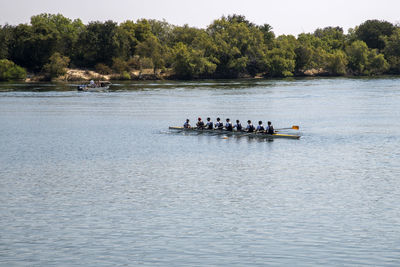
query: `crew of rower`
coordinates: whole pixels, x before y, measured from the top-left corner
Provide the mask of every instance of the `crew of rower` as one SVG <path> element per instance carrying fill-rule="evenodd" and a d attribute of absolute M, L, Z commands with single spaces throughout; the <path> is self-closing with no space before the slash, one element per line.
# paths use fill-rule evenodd
<path fill-rule="evenodd" d="M 273 128 L 271 121 L 268 121 L 266 127 L 264 127 L 262 121 L 258 121 L 258 126 L 256 127 L 252 124 L 251 120 L 248 120 L 246 128 L 243 130 L 242 126 L 239 120 L 236 120 L 236 124 L 234 126 L 228 117 L 226 120 L 225 127 L 224 125 L 219 117 L 216 120 L 215 126 L 210 117 L 207 118 L 207 122 L 205 124 L 199 116 L 196 126 L 197 129 L 217 130 L 221 130 L 232 131 L 236 128 L 236 131 L 242 131 L 251 133 L 254 132 L 258 133 L 275 134 L 274 127 Z M 185 128 L 192 128 L 190 124 L 190 120 L 186 118 L 186 121 L 183 126 Z"/>

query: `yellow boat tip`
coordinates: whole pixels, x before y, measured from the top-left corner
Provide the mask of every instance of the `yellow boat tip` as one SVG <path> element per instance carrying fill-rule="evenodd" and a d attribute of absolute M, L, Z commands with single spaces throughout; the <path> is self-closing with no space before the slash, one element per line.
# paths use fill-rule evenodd
<path fill-rule="evenodd" d="M 221 139 L 228 139 L 228 137 L 224 137 Z"/>

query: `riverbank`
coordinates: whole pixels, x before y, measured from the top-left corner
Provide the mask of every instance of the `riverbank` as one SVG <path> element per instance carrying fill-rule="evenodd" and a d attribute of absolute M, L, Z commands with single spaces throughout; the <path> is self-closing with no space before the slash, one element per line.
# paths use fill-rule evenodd
<path fill-rule="evenodd" d="M 56 82 L 75 81 L 81 81 L 83 82 L 93 80 L 102 80 L 106 81 L 113 80 L 159 80 L 168 79 L 173 76 L 170 71 L 165 72 L 157 71 L 155 73 L 153 69 L 133 70 L 129 72 L 122 74 L 112 73 L 114 74 L 102 74 L 97 72 L 93 70 L 77 69 L 68 69 L 64 75 L 51 79 Z M 25 82 L 36 82 L 49 80 L 42 74 L 38 74 L 30 73 L 25 80 Z"/>
<path fill-rule="evenodd" d="M 176 76 L 172 69 L 168 69 L 164 71 L 157 70 L 155 73 L 153 69 L 134 70 L 120 74 L 116 73 L 110 74 L 102 74 L 93 70 L 68 68 L 65 74 L 56 78 L 53 78 L 52 81 L 57 82 L 75 82 L 73 81 L 86 82 L 92 80 L 101 80 L 105 81 L 116 80 L 163 80 L 185 80 Z M 321 77 L 332 76 L 322 69 L 311 69 L 300 73 L 293 75 L 293 77 Z M 46 75 L 30 73 L 25 80 L 25 82 L 34 82 L 47 81 Z M 246 75 L 242 75 L 236 78 L 241 79 L 246 78 L 250 79 L 254 79 L 269 78 L 262 74 L 258 74 L 254 76 Z M 214 79 L 218 77 L 209 77 Z"/>

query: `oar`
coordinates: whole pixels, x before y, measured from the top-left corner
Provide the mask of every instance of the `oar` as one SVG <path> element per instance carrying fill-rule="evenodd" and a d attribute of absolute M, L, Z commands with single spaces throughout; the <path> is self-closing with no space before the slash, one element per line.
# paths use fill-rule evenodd
<path fill-rule="evenodd" d="M 299 130 L 299 126 L 295 125 L 291 126 L 293 127 L 281 128 L 275 129 L 278 130 L 283 130 L 290 129 Z"/>

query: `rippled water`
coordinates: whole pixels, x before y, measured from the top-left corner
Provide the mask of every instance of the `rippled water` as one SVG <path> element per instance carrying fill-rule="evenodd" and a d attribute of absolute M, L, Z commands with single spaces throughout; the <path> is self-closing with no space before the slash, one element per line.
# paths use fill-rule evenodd
<path fill-rule="evenodd" d="M 0 84 L 0 266 L 135 266 L 260 266 L 267 265 L 306 266 L 400 266 L 400 78 L 386 79 L 339 79 L 171 82 L 118 83 L 107 93 L 76 93 L 74 84 Z M 223 139 L 219 136 L 173 133 L 168 130 L 168 125 L 181 125 L 187 117 L 193 121 L 199 116 L 206 116 L 246 120 L 271 120 L 276 128 L 300 125 L 301 140 L 260 140 L 244 137 Z"/>

